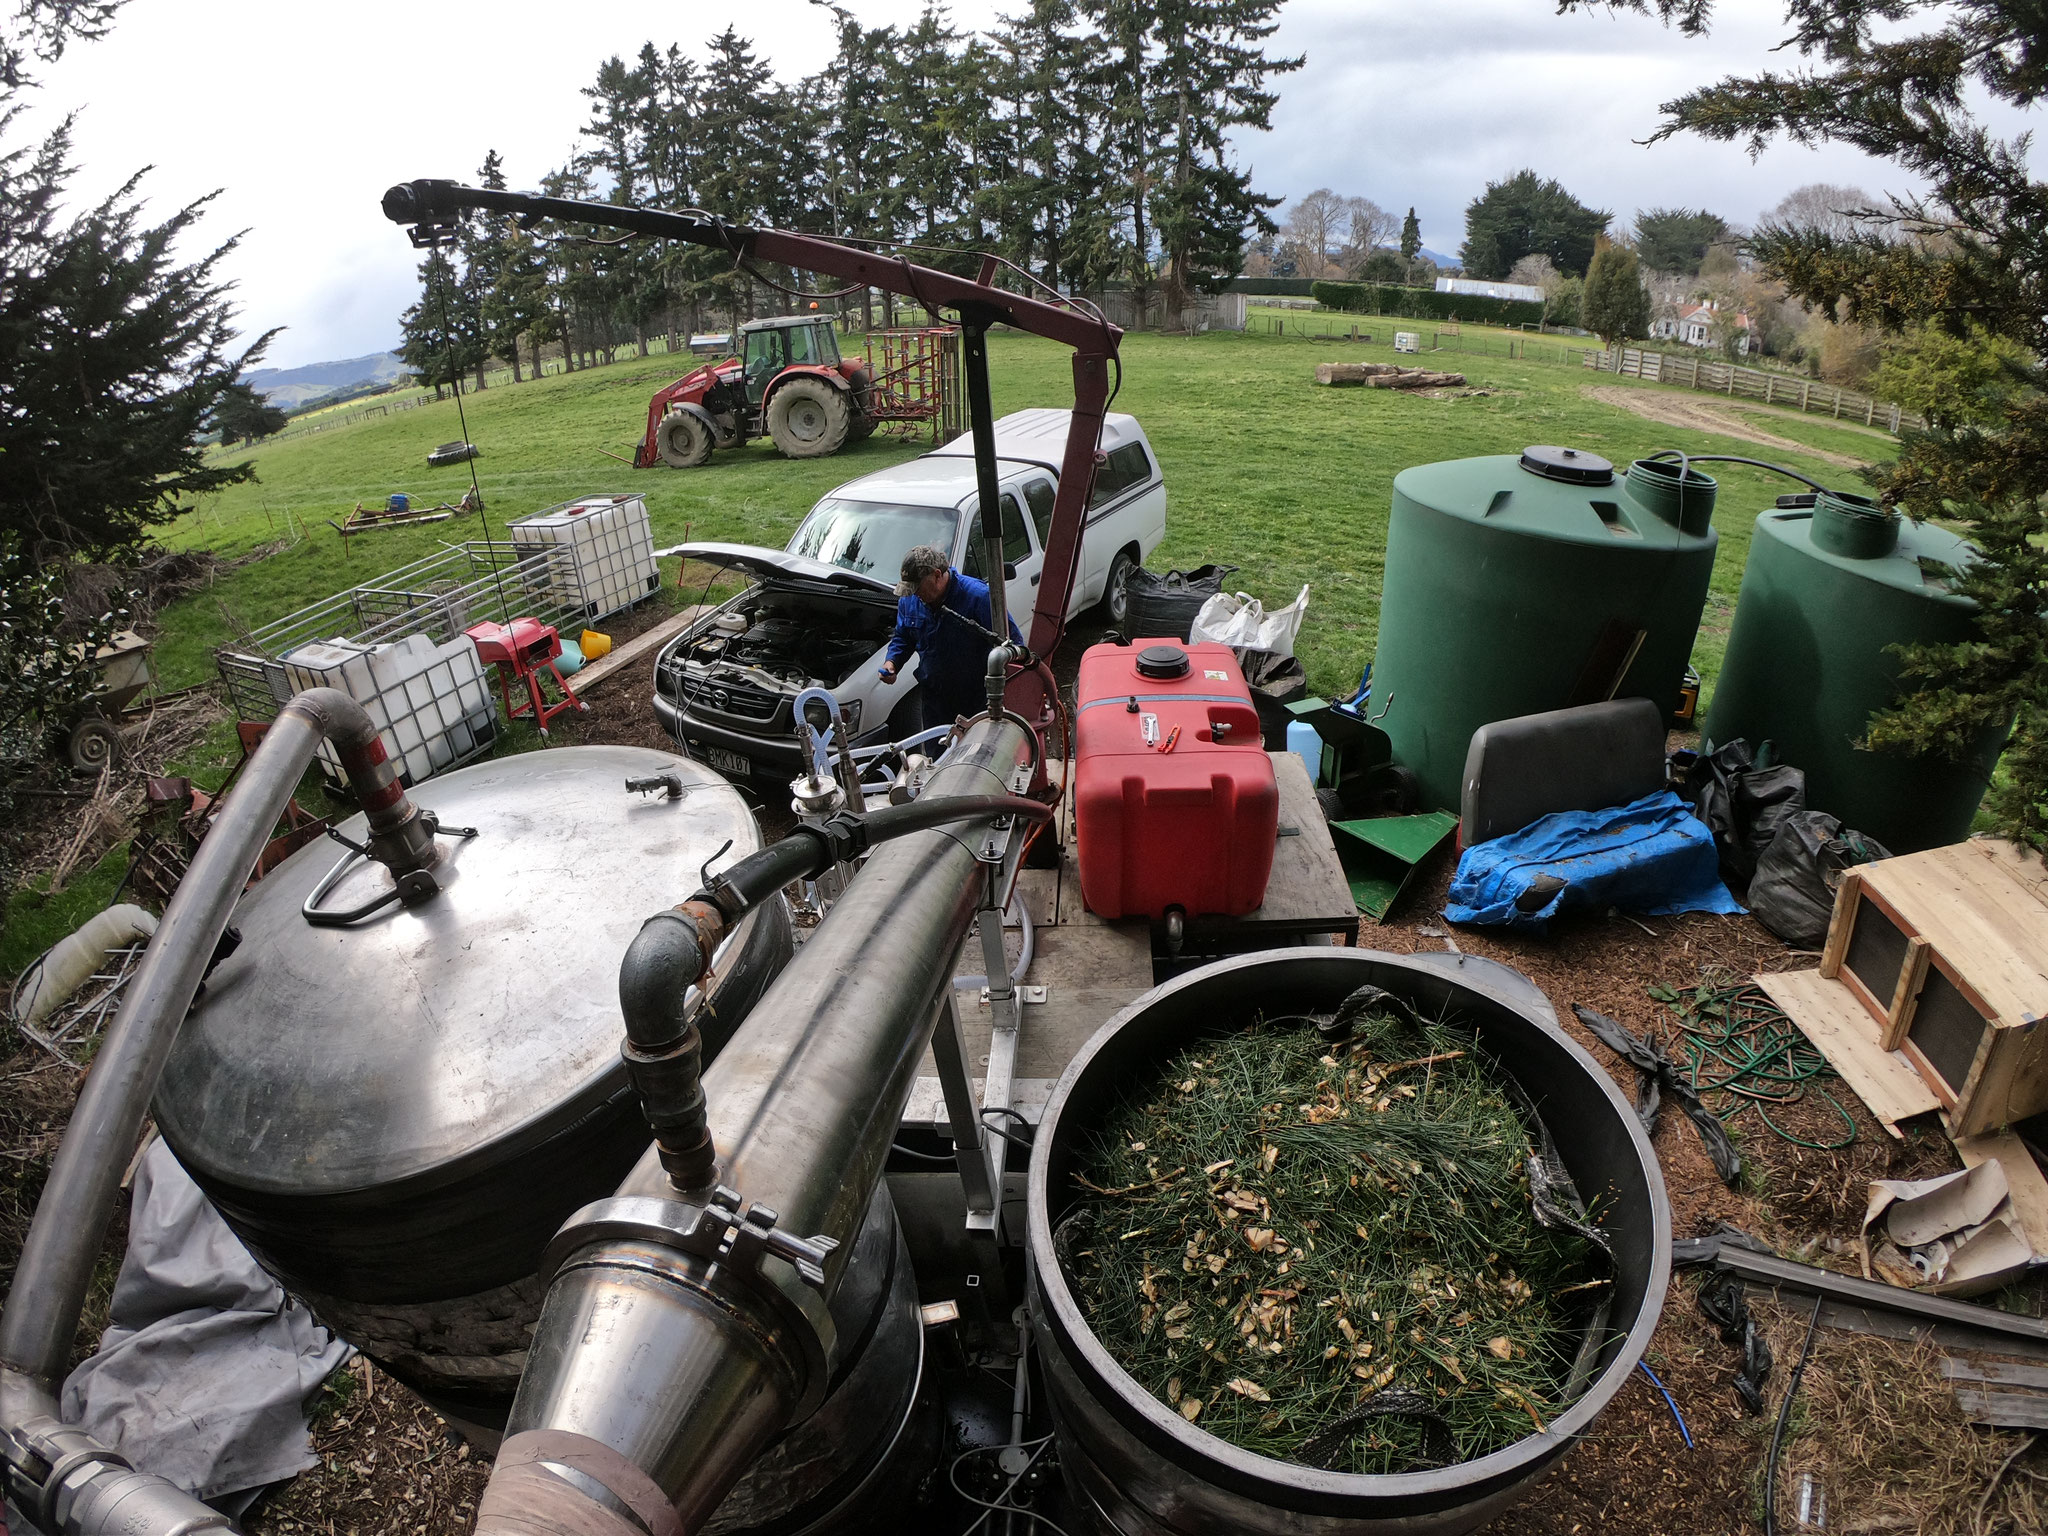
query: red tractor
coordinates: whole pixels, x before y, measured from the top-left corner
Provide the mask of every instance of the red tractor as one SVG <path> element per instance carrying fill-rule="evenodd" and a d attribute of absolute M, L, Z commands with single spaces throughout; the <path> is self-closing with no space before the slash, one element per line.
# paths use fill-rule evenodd
<path fill-rule="evenodd" d="M 658 461 L 680 469 L 705 464 L 714 449 L 738 446 L 752 437 L 768 435 L 786 458 L 825 457 L 871 434 L 876 425 L 873 372 L 862 359 L 842 359 L 830 316 L 810 315 L 751 320 L 740 327 L 742 355 L 703 365 L 655 394 L 650 403 L 645 434 L 633 460 L 636 467 L 650 467 Z"/>

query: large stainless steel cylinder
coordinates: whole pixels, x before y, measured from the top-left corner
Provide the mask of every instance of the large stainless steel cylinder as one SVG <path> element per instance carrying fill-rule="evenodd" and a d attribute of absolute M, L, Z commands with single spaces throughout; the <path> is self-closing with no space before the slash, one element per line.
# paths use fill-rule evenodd
<path fill-rule="evenodd" d="M 731 862 L 760 846 L 752 811 L 726 781 L 675 754 L 628 747 L 569 747 L 487 762 L 424 783 L 411 796 L 443 825 L 442 892 L 418 907 L 392 906 L 343 927 L 309 925 L 302 904 L 347 910 L 389 879 L 380 868 L 357 866 L 328 891 L 319 890 L 346 850 L 329 840 L 303 848 L 247 893 L 234 913 L 242 944 L 212 974 L 170 1057 L 154 1105 L 164 1137 L 252 1251 L 331 1326 L 466 1424 L 489 1429 L 508 1409 L 543 1294 L 533 1273 L 548 1239 L 570 1211 L 612 1190 L 650 1142 L 620 1056 L 618 961 L 644 918 L 696 888 L 706 861 Z M 707 1050 L 726 1041 L 791 953 L 788 911 L 779 901 L 752 914 L 727 941 L 714 972 Z M 679 774 L 683 796 L 627 792 L 626 779 Z M 359 818 L 337 829 L 359 839 Z"/>
<path fill-rule="evenodd" d="M 1041 1119 L 1029 1175 L 1027 1226 L 1030 1303 L 1072 1509 L 1067 1529 L 1111 1536 L 1219 1536 L 1266 1532 L 1298 1536 L 1352 1536 L 1367 1532 L 1452 1536 L 1479 1527 L 1521 1498 L 1589 1427 L 1634 1370 L 1657 1324 L 1671 1260 L 1670 1218 L 1659 1167 L 1632 1110 L 1604 1071 L 1552 1022 L 1418 960 L 1366 951 L 1297 949 L 1224 960 L 1156 988 L 1104 1025 L 1067 1067 Z M 1540 1433 L 1487 1456 L 1436 1470 L 1380 1476 L 1326 1472 L 1249 1453 L 1191 1425 L 1122 1370 L 1091 1332 L 1053 1252 L 1053 1232 L 1071 1204 L 1079 1149 L 1132 1085 L 1157 1072 L 1162 1057 L 1264 1015 L 1326 1011 L 1365 982 L 1380 985 L 1431 1014 L 1457 1014 L 1537 1105 L 1578 1188 L 1600 1196 L 1599 1217 L 1612 1242 L 1615 1262 L 1613 1308 L 1590 1386 Z"/>
<path fill-rule="evenodd" d="M 780 1257 L 725 1261 L 684 1240 L 706 1213 L 680 1202 L 651 1150 L 620 1186 L 618 1196 L 572 1218 L 550 1249 L 560 1257 L 509 1423 L 507 1449 L 546 1437 L 602 1447 L 651 1478 L 671 1500 L 686 1532 L 704 1529 L 738 1481 L 789 1428 L 823 1411 L 835 1384 L 874 1340 L 848 1326 L 841 1303 L 889 1148 L 958 950 L 986 889 L 985 826 L 969 821 L 883 842 L 703 1078 L 722 1183 L 778 1213 L 778 1231 L 835 1241 L 814 1287 Z M 926 798 L 1013 793 L 1026 763 L 1027 736 L 1013 722 L 978 724 L 926 784 Z M 494 1481 L 479 1509 L 479 1532 L 526 1530 L 517 1514 L 524 1490 Z"/>

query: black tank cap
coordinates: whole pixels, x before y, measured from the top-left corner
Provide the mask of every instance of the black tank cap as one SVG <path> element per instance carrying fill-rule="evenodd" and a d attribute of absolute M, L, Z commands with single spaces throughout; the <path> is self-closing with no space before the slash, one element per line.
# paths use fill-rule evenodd
<path fill-rule="evenodd" d="M 1137 661 L 1137 670 L 1141 676 L 1152 679 L 1172 679 L 1188 676 L 1191 670 L 1190 660 L 1186 652 L 1177 646 L 1151 646 L 1141 651 Z"/>
<path fill-rule="evenodd" d="M 1611 462 L 1591 452 L 1547 445 L 1525 447 L 1519 465 L 1525 470 L 1545 478 L 1570 484 L 1603 485 L 1613 483 L 1614 470 Z"/>

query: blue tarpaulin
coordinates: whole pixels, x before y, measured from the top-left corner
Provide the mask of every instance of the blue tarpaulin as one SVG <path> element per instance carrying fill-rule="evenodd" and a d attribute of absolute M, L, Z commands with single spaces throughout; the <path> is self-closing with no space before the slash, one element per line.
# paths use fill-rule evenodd
<path fill-rule="evenodd" d="M 1711 832 L 1676 794 L 1666 790 L 1625 805 L 1596 811 L 1554 813 L 1517 832 L 1465 849 L 1451 884 L 1444 916 L 1454 923 L 1495 925 L 1542 933 L 1551 917 L 1571 909 L 1615 907 L 1652 916 L 1701 911 L 1728 914 L 1743 912 L 1719 878 L 1717 850 Z"/>

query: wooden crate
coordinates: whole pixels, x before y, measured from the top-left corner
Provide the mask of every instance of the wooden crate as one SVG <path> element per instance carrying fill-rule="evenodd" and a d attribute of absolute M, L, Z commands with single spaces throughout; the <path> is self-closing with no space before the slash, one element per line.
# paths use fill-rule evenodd
<path fill-rule="evenodd" d="M 2048 906 L 2048 870 L 2039 859 L 2001 840 L 1975 840 L 1876 862 L 1844 874 L 1820 968 L 1821 976 L 1839 980 L 1877 1024 L 1882 1049 L 1902 1052 L 1941 1102 L 1954 1135 L 1971 1137 L 2048 1108 Z"/>

